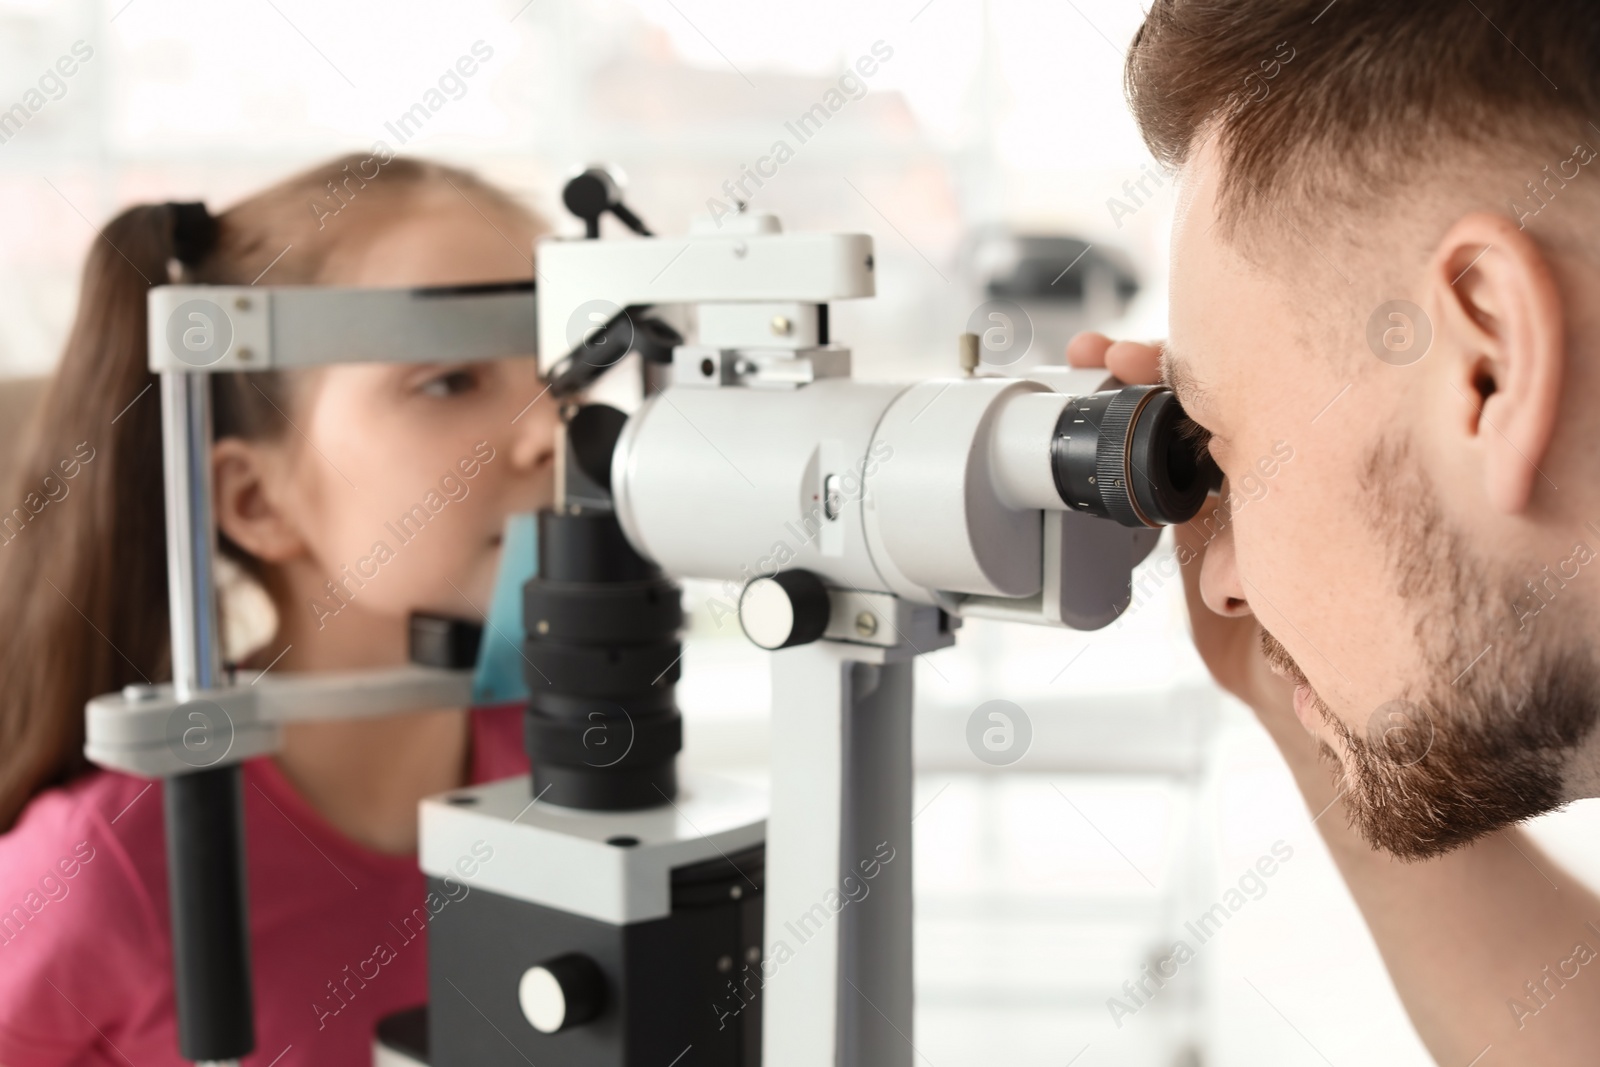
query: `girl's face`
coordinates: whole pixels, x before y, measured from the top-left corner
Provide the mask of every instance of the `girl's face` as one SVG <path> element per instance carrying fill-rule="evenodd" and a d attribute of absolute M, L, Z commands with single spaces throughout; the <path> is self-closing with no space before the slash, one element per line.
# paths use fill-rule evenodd
<path fill-rule="evenodd" d="M 499 564 L 501 535 L 507 515 L 536 510 L 552 501 L 554 437 L 559 424 L 555 400 L 546 395 L 533 358 L 508 358 L 469 364 L 340 364 L 308 373 L 299 383 L 288 415 L 293 427 L 277 442 L 218 441 L 215 451 L 218 521 L 237 543 L 277 568 L 279 639 L 323 643 L 327 650 L 377 644 L 354 658 L 392 662 L 394 640 L 413 611 L 482 621 Z M 349 253 L 337 262 L 331 284 L 366 286 L 456 285 L 529 277 L 535 232 L 526 221 L 480 211 L 464 197 L 450 191 L 414 206 L 366 239 L 352 233 Z M 295 660 L 323 659 L 308 648 Z"/>

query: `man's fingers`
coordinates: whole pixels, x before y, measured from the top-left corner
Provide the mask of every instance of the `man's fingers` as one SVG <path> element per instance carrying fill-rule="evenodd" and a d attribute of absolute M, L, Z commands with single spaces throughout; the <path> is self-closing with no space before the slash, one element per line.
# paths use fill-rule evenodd
<path fill-rule="evenodd" d="M 1104 367 L 1121 380 L 1130 384 L 1155 384 L 1160 382 L 1160 370 L 1159 366 L 1160 346 L 1132 341 L 1114 341 L 1099 332 L 1088 331 L 1077 334 L 1069 341 L 1066 351 L 1067 361 L 1070 366 L 1087 368 Z"/>
<path fill-rule="evenodd" d="M 1068 343 L 1066 350 L 1067 363 L 1072 367 L 1089 368 L 1105 366 L 1105 353 L 1112 344 L 1111 339 L 1097 332 L 1087 331 L 1076 334 Z"/>
<path fill-rule="evenodd" d="M 1104 364 L 1117 378 L 1130 384 L 1155 384 L 1160 382 L 1159 356 L 1160 352 L 1159 346 L 1130 341 L 1118 341 L 1109 345 L 1103 352 Z"/>

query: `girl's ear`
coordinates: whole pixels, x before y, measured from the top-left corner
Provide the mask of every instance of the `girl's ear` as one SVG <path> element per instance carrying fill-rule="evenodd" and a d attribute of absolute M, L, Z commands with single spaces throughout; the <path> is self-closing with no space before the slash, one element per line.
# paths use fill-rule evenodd
<path fill-rule="evenodd" d="M 278 564 L 306 552 L 306 544 L 297 527 L 283 511 L 280 503 L 283 499 L 275 480 L 284 469 L 268 456 L 262 446 L 236 437 L 227 437 L 214 442 L 212 450 L 213 506 L 218 527 L 238 546 L 264 562 Z"/>

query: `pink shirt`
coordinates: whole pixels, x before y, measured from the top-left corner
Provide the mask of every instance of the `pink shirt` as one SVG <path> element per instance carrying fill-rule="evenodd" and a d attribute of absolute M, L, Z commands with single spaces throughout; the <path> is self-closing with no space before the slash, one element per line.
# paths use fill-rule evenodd
<path fill-rule="evenodd" d="M 31 1067 L 60 1064 L 153 1067 L 182 1064 L 177 1048 L 161 784 L 103 770 L 35 797 L 11 832 L 0 836 L 0 1066 Z M 256 1050 L 242 1062 L 255 1066 L 370 1065 L 374 1026 L 382 1016 L 426 1001 L 426 888 L 415 857 L 376 853 L 344 837 L 303 799 L 268 757 L 242 764 L 256 1020 Z M 519 707 L 507 706 L 472 712 L 473 783 L 527 773 Z"/>

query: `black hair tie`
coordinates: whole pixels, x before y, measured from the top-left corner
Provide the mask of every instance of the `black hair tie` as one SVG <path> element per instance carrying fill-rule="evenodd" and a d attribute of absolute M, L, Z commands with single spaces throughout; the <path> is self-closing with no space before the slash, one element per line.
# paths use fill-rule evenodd
<path fill-rule="evenodd" d="M 216 218 L 212 216 L 203 202 L 168 202 L 172 218 L 172 243 L 174 258 L 187 266 L 195 266 L 204 260 L 216 243 L 218 228 Z"/>

